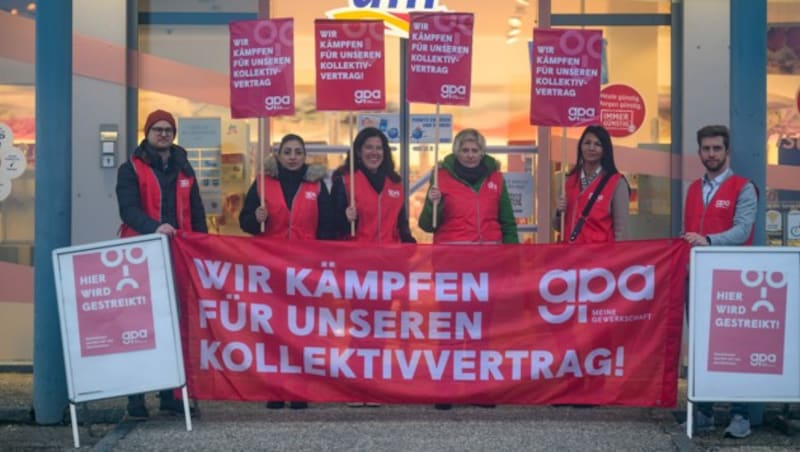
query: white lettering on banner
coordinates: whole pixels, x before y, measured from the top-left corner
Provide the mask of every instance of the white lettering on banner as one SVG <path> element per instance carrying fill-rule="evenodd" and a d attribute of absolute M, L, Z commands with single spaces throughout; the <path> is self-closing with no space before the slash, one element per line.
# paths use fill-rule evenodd
<path fill-rule="evenodd" d="M 238 264 L 213 260 L 203 260 L 195 258 L 193 261 L 203 289 L 216 289 L 221 290 L 226 288 L 229 280 L 233 279 L 233 286 L 230 290 L 241 292 L 245 291 L 245 286 L 247 287 L 246 291 L 252 293 L 258 292 L 268 294 L 273 292 L 268 283 L 270 276 L 270 270 L 262 265 L 248 265 Z M 235 271 L 231 275 L 231 268 Z"/>
<path fill-rule="evenodd" d="M 594 118 L 597 116 L 595 108 L 573 107 L 568 108 L 568 119 L 571 121 L 577 121 Z"/>
<path fill-rule="evenodd" d="M 147 303 L 147 298 L 144 296 L 136 296 L 132 297 L 118 298 L 84 302 L 81 305 L 81 310 L 85 312 L 92 311 L 97 311 L 130 307 L 142 305 Z"/>
<path fill-rule="evenodd" d="M 199 318 L 200 328 L 209 328 L 209 320 L 219 320 L 224 328 L 229 331 L 240 331 L 249 324 L 249 332 L 261 332 L 271 334 L 274 333 L 269 321 L 272 316 L 272 310 L 269 305 L 258 303 L 249 303 L 236 301 L 240 297 L 237 295 L 227 297 L 232 298 L 236 314 L 231 315 L 231 301 L 222 300 L 222 301 L 203 299 L 198 300 L 199 310 Z"/>
<path fill-rule="evenodd" d="M 345 270 L 343 288 L 332 268 L 316 269 L 288 267 L 286 271 L 286 294 L 292 296 L 301 296 L 319 298 L 326 296 L 349 299 L 390 301 L 396 298 L 418 301 L 421 292 L 432 292 L 435 301 L 440 302 L 476 301 L 481 302 L 489 302 L 489 278 L 487 272 L 472 273 L 438 272 L 412 272 L 408 274 L 398 272 L 372 270 L 361 273 L 357 270 Z"/>
<path fill-rule="evenodd" d="M 291 104 L 291 97 L 287 95 L 283 96 L 268 96 L 264 98 L 265 109 L 269 111 L 274 110 L 278 110 Z"/>
<path fill-rule="evenodd" d="M 552 270 L 546 273 L 539 282 L 539 294 L 546 302 L 554 304 L 569 303 L 560 314 L 553 314 L 546 305 L 538 307 L 539 314 L 548 323 L 559 324 L 568 321 L 578 311 L 578 323 L 586 323 L 588 308 L 584 303 L 599 303 L 607 301 L 617 289 L 622 297 L 630 302 L 651 301 L 655 298 L 655 265 L 636 265 L 625 268 L 617 278 L 610 270 L 603 268 L 558 270 Z M 552 292 L 551 285 L 558 287 L 563 286 L 563 291 L 556 293 Z M 602 282 L 602 290 L 594 291 L 591 287 Z M 583 303 L 576 307 L 575 303 Z"/>
<path fill-rule="evenodd" d="M 566 350 L 563 356 L 558 356 L 547 350 L 422 350 L 303 347 L 299 355 L 290 355 L 290 346 L 282 344 L 230 342 L 224 345 L 219 341 L 209 341 L 203 338 L 200 342 L 200 369 L 205 370 L 244 372 L 253 370 L 260 373 L 289 374 L 305 374 L 337 378 L 353 379 L 357 378 L 390 380 L 394 378 L 393 369 L 400 369 L 399 379 L 408 380 L 427 378 L 441 381 L 449 368 L 455 381 L 547 380 L 593 376 L 624 376 L 624 347 L 617 347 L 614 352 L 607 348 L 595 348 L 583 354 L 573 349 Z M 297 363 L 291 359 L 296 356 Z"/>
<path fill-rule="evenodd" d="M 363 104 L 379 102 L 382 96 L 381 90 L 360 90 L 354 90 L 354 100 L 356 104 Z"/>
<path fill-rule="evenodd" d="M 319 337 L 344 337 L 388 339 L 411 339 L 458 340 L 482 338 L 482 312 L 430 312 L 425 314 L 413 311 L 400 311 L 355 309 L 350 311 L 344 308 L 333 309 L 333 308 L 307 306 L 302 310 L 293 305 L 288 305 L 287 323 L 290 332 L 297 336 L 308 336 L 315 334 Z"/>
<path fill-rule="evenodd" d="M 718 327 L 731 328 L 767 329 L 772 329 L 777 330 L 781 328 L 781 322 L 777 320 L 748 319 L 746 318 L 733 318 L 719 317 L 714 320 L 714 325 Z"/>

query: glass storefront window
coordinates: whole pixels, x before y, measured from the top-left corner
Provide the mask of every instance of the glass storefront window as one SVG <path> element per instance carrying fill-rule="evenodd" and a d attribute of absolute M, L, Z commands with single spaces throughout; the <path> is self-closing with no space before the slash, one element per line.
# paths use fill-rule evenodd
<path fill-rule="evenodd" d="M 800 163 L 800 61 L 800 3 L 773 0 L 768 2 L 767 17 L 767 145 L 767 202 L 766 225 L 767 241 L 769 245 L 779 245 L 800 246 L 800 186 L 797 182 L 796 168 Z"/>

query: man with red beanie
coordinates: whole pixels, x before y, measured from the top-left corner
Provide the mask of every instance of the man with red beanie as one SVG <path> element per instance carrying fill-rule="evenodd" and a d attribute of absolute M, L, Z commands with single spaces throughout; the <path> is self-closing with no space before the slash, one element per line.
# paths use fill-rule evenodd
<path fill-rule="evenodd" d="M 174 117 L 168 112 L 158 109 L 149 114 L 144 126 L 145 138 L 133 152 L 128 160 L 118 168 L 116 191 L 122 225 L 118 233 L 122 238 L 141 234 L 160 233 L 173 236 L 178 229 L 202 232 L 207 232 L 205 213 L 193 170 L 187 158 L 186 150 L 174 144 L 176 125 Z M 183 404 L 174 399 L 171 389 L 160 392 L 160 410 L 183 414 Z M 148 417 L 143 394 L 129 396 L 128 414 L 134 417 Z"/>

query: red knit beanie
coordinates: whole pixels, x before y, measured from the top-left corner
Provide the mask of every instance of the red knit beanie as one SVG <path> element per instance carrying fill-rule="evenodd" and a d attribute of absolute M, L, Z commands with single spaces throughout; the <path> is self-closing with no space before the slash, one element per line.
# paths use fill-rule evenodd
<path fill-rule="evenodd" d="M 149 133 L 150 128 L 158 121 L 167 121 L 171 125 L 173 129 L 177 129 L 175 120 L 173 116 L 169 112 L 159 109 L 150 113 L 147 118 L 144 127 L 145 136 Z"/>

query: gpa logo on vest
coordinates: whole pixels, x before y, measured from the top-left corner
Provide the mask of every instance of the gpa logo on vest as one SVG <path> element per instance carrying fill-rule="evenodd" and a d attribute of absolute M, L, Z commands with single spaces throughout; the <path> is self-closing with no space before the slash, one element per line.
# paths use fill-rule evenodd
<path fill-rule="evenodd" d="M 729 200 L 717 200 L 714 205 L 716 208 L 729 209 L 731 205 L 731 201 Z"/>
<path fill-rule="evenodd" d="M 497 184 L 493 182 L 489 182 L 487 185 L 488 190 L 497 191 L 499 187 L 498 186 Z"/>
<path fill-rule="evenodd" d="M 305 192 L 305 198 L 306 200 L 310 200 L 312 201 L 317 199 L 317 193 L 313 192 Z"/>
<path fill-rule="evenodd" d="M 394 189 L 389 189 L 388 192 L 387 192 L 390 197 L 395 198 L 399 198 L 400 196 L 400 190 Z"/>
<path fill-rule="evenodd" d="M 187 188 L 191 185 L 189 180 L 183 179 L 181 180 L 180 181 L 180 188 Z"/>

